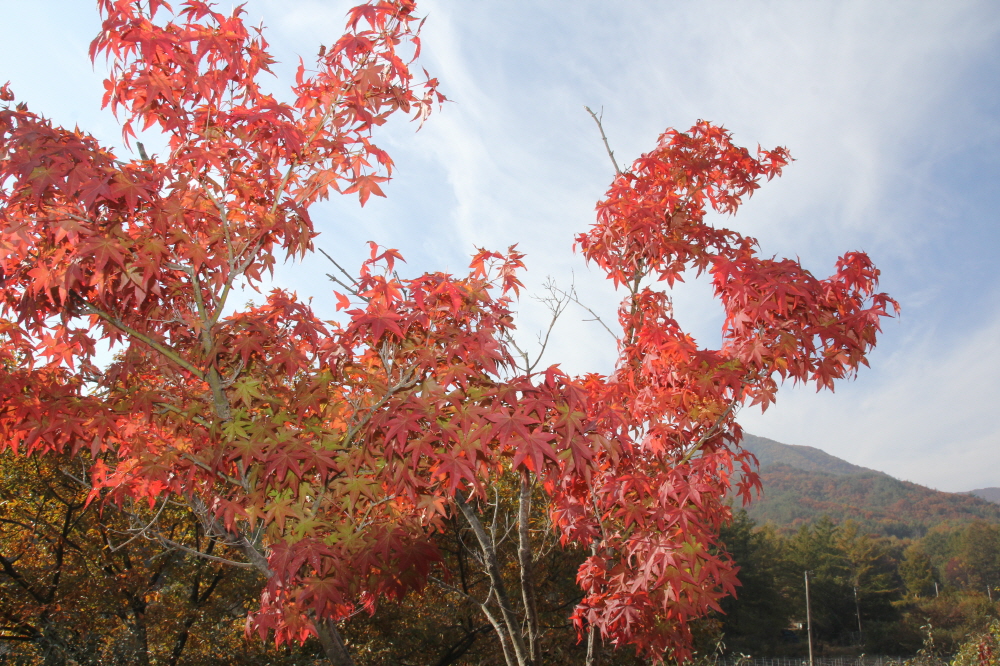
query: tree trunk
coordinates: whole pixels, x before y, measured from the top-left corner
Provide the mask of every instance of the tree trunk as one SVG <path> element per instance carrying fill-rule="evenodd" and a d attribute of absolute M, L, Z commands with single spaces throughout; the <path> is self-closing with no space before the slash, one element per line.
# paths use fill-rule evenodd
<path fill-rule="evenodd" d="M 181 630 L 176 637 L 170 654 L 166 662 L 167 666 L 176 666 L 185 647 L 190 633 L 190 629 L 196 621 L 196 615 L 190 615 L 184 622 Z"/>
<path fill-rule="evenodd" d="M 133 600 L 132 615 L 133 620 L 131 628 L 134 656 L 133 663 L 139 666 L 149 666 L 149 649 L 145 610 L 145 605 L 144 601 L 140 599 Z"/>
<path fill-rule="evenodd" d="M 591 626 L 588 631 L 587 649 L 585 666 L 598 666 L 599 657 L 598 652 L 597 639 L 598 631 L 595 627 Z"/>
<path fill-rule="evenodd" d="M 530 539 L 531 488 L 531 481 L 528 472 L 524 471 L 522 475 L 519 502 L 518 525 L 519 543 L 518 554 L 520 569 L 520 581 L 525 611 L 529 643 L 530 663 L 534 666 L 540 666 L 541 660 L 541 644 L 538 633 L 538 619 L 533 574 L 533 556 Z"/>
<path fill-rule="evenodd" d="M 472 528 L 482 551 L 485 566 L 505 624 L 519 666 L 527 666 L 531 663 L 520 631 L 521 627 L 515 615 L 503 582 L 493 540 L 486 532 L 482 523 L 474 511 L 460 495 L 456 494 L 455 498 L 459 508 Z"/>
<path fill-rule="evenodd" d="M 355 663 L 351 657 L 344 642 L 335 625 L 332 621 L 325 619 L 319 619 L 315 621 L 318 636 L 326 657 L 335 666 L 355 666 Z"/>
<path fill-rule="evenodd" d="M 270 578 L 273 574 L 268 565 L 267 558 L 257 548 L 245 534 L 230 532 L 217 522 L 208 510 L 204 502 L 199 497 L 193 497 L 190 504 L 195 513 L 200 519 L 207 534 L 223 538 L 236 543 L 240 546 L 247 558 L 265 577 Z M 318 637 L 323 648 L 326 658 L 335 666 L 356 666 L 351 657 L 342 638 L 333 622 L 323 619 L 314 619 Z"/>

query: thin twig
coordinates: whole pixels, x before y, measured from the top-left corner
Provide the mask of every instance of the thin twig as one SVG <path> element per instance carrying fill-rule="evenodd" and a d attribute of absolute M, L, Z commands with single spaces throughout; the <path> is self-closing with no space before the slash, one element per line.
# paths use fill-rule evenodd
<path fill-rule="evenodd" d="M 477 605 L 482 611 L 496 632 L 501 643 L 505 656 L 505 660 L 509 666 L 514 666 L 516 658 L 513 652 L 510 639 L 500 621 L 490 610 L 488 605 L 489 601 L 495 590 L 491 587 L 489 594 L 484 602 L 449 584 L 433 576 L 428 576 L 429 580 L 443 588 L 456 594 L 464 598 Z"/>
<path fill-rule="evenodd" d="M 566 292 L 553 285 L 554 289 L 568 298 L 569 300 L 585 310 L 594 318 L 583 321 L 597 321 L 616 341 L 620 339 L 595 311 L 588 306 L 581 302 L 576 292 L 575 285 L 571 286 L 570 291 Z"/>
<path fill-rule="evenodd" d="M 586 111 L 591 115 L 598 127 L 608 155 L 613 164 L 617 175 L 621 176 L 622 172 L 619 167 L 613 152 L 610 146 L 602 125 L 603 107 L 600 118 L 589 106 L 585 106 Z"/>
<path fill-rule="evenodd" d="M 147 532 L 159 519 L 163 511 L 167 505 L 167 501 L 163 501 L 159 509 L 150 521 L 145 526 L 138 530 L 129 530 L 135 532 L 133 536 L 126 541 L 116 546 L 111 546 L 111 551 L 115 552 L 123 548 L 141 536 L 145 537 Z"/>
<path fill-rule="evenodd" d="M 524 367 L 518 369 L 524 369 L 527 374 L 527 369 L 530 365 L 530 361 L 528 353 L 519 346 L 509 330 L 503 330 L 502 334 L 506 339 L 509 344 L 513 347 L 516 352 L 522 359 L 524 363 Z M 517 364 L 515 360 L 515 367 Z"/>
<path fill-rule="evenodd" d="M 259 568 L 251 563 L 234 561 L 205 553 L 191 548 L 167 538 L 157 533 L 156 538 L 163 545 L 186 552 L 198 557 L 209 560 L 240 568 L 253 569 Z"/>
<path fill-rule="evenodd" d="M 419 375 L 409 376 L 413 369 L 408 369 L 401 373 L 400 379 L 398 383 L 388 389 L 386 393 L 376 405 L 366 408 L 369 412 L 361 421 L 351 425 L 345 437 L 343 446 L 346 448 L 351 445 L 354 437 L 357 433 L 361 431 L 374 416 L 376 412 L 384 406 L 397 392 L 411 388 L 419 382 Z M 360 412 L 363 407 L 352 403 L 355 413 Z"/>
<path fill-rule="evenodd" d="M 322 247 L 315 248 L 324 254 L 322 255 L 331 261 L 329 262 L 338 268 L 337 269 L 354 285 L 357 287 L 358 281 L 353 278 L 350 273 L 344 270 L 344 267 L 337 263 L 337 260 L 331 257 Z M 337 278 L 331 276 L 331 279 L 340 282 Z M 351 291 L 355 291 L 352 288 Z"/>
<path fill-rule="evenodd" d="M 223 471 L 215 469 L 211 466 L 188 453 L 182 451 L 181 457 L 191 462 L 200 468 L 219 478 L 245 490 L 249 490 L 242 481 L 226 474 Z"/>
<path fill-rule="evenodd" d="M 549 324 L 543 338 L 539 332 L 539 352 L 534 362 L 525 368 L 527 374 L 532 374 L 544 355 L 552 332 L 557 321 L 570 302 L 564 293 L 556 287 L 556 284 L 550 275 L 544 286 L 549 292 L 549 297 L 535 297 L 535 299 L 544 304 L 549 308 L 551 315 Z M 557 297 L 557 292 L 563 295 Z"/>

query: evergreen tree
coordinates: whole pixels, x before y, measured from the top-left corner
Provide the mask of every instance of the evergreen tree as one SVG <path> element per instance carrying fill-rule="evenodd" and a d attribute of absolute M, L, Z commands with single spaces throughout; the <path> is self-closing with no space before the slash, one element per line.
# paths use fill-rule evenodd
<path fill-rule="evenodd" d="M 770 527 L 758 528 L 744 510 L 735 513 L 733 521 L 721 531 L 720 538 L 739 567 L 738 577 L 741 583 L 737 596 L 724 599 L 721 604 L 723 610 L 722 623 L 726 646 L 729 652 L 759 655 L 772 652 L 780 639 L 782 630 L 789 626 L 793 605 L 781 594 L 781 573 L 789 567 L 782 553 L 782 541 Z"/>
<path fill-rule="evenodd" d="M 788 541 L 790 558 L 792 566 L 788 573 L 787 591 L 795 607 L 797 617 L 804 621 L 806 617 L 804 580 L 803 573 L 809 570 L 811 609 L 813 636 L 817 642 L 836 642 L 844 640 L 847 634 L 857 630 L 857 626 L 849 560 L 840 543 L 837 526 L 826 516 L 810 526 L 804 526 Z"/>
<path fill-rule="evenodd" d="M 898 560 L 888 539 L 875 535 L 863 533 L 855 522 L 849 521 L 838 528 L 839 543 L 847 559 L 850 576 L 848 582 L 854 595 L 855 609 L 854 617 L 857 623 L 858 643 L 873 646 L 882 644 L 884 636 L 890 624 L 898 619 L 899 612 L 894 603 L 902 597 L 903 583 L 898 570 Z"/>

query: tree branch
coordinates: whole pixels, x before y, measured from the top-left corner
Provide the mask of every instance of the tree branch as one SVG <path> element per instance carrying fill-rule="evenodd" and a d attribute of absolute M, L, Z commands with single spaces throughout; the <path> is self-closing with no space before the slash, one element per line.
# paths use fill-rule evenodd
<path fill-rule="evenodd" d="M 182 357 L 174 350 L 158 342 L 123 323 L 120 319 L 96 307 L 78 295 L 76 297 L 80 302 L 86 314 L 95 315 L 111 324 L 127 335 L 136 339 L 151 347 L 201 380 L 207 381 L 204 373 Z"/>
<path fill-rule="evenodd" d="M 719 416 L 711 427 L 704 433 L 690 450 L 685 455 L 677 465 L 681 465 L 689 462 L 692 457 L 705 443 L 710 438 L 716 434 L 720 425 L 732 413 L 742 396 L 742 384 L 739 391 L 734 397 L 724 412 Z"/>
<path fill-rule="evenodd" d="M 269 579 L 273 574 L 266 558 L 248 538 L 242 533 L 234 533 L 220 526 L 203 501 L 199 497 L 194 497 L 189 500 L 188 504 L 202 524 L 207 534 L 223 539 L 228 540 L 231 544 L 240 548 L 251 562 L 248 567 L 245 562 L 240 564 L 245 568 L 255 568 Z M 221 560 L 230 563 L 228 560 Z"/>
<path fill-rule="evenodd" d="M 477 605 L 482 611 L 496 632 L 500 641 L 504 652 L 505 660 L 509 666 L 517 666 L 515 655 L 512 652 L 512 647 L 510 638 L 504 626 L 489 608 L 488 604 L 490 596 L 494 593 L 495 589 L 491 587 L 490 593 L 484 603 L 463 591 L 448 584 L 433 576 L 428 576 L 429 580 L 447 590 L 451 591 Z"/>
<path fill-rule="evenodd" d="M 530 662 L 520 631 L 519 623 L 515 615 L 504 585 L 493 542 L 475 512 L 457 492 L 455 498 L 457 504 L 475 534 L 484 557 L 484 562 L 515 652 L 518 666 L 529 666 Z"/>
<path fill-rule="evenodd" d="M 359 283 L 335 260 L 327 252 L 321 248 L 316 248 L 338 269 L 355 287 Z M 335 276 L 334 275 L 326 274 L 330 279 L 336 283 L 342 286 L 356 296 L 360 297 L 360 295 L 354 287 L 345 283 Z"/>
<path fill-rule="evenodd" d="M 194 549 L 172 540 L 160 534 L 155 534 L 156 540 L 168 548 L 180 550 L 200 558 L 240 568 L 251 569 L 258 568 L 254 563 L 248 562 L 239 562 L 216 556 Z"/>
<path fill-rule="evenodd" d="M 574 284 L 568 292 L 562 290 L 553 284 L 552 289 L 566 296 L 569 300 L 587 311 L 594 319 L 584 321 L 596 321 L 617 341 L 620 339 L 595 311 L 588 306 L 581 302 L 578 296 Z"/>
<path fill-rule="evenodd" d="M 614 166 L 617 175 L 621 176 L 622 172 L 618 165 L 615 157 L 605 133 L 602 125 L 603 109 L 600 117 L 588 106 L 584 106 L 584 107 L 594 120 L 598 127 L 608 155 Z"/>

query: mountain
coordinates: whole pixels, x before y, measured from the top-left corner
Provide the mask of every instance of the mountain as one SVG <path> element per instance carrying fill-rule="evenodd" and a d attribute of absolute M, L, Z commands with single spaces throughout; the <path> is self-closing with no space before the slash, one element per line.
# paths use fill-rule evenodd
<path fill-rule="evenodd" d="M 741 445 L 752 452 L 757 458 L 762 468 L 777 464 L 784 464 L 800 470 L 812 472 L 822 472 L 835 475 L 844 475 L 870 473 L 880 474 L 880 472 L 852 464 L 814 447 L 783 444 L 773 440 L 749 434 L 745 434 Z"/>
<path fill-rule="evenodd" d="M 884 473 L 855 465 L 812 447 L 788 445 L 747 434 L 742 444 L 759 459 L 763 494 L 747 508 L 750 517 L 759 523 L 770 523 L 780 530 L 790 530 L 826 515 L 838 522 L 851 519 L 870 531 L 897 537 L 920 537 L 931 527 L 943 523 L 957 526 L 980 518 L 1000 524 L 1000 505 L 974 494 L 942 492 L 894 478 Z M 1000 497 L 1000 489 L 986 489 L 995 491 Z"/>
<path fill-rule="evenodd" d="M 978 497 L 987 501 L 1000 504 L 1000 488 L 993 487 L 971 490 L 968 494 Z"/>

